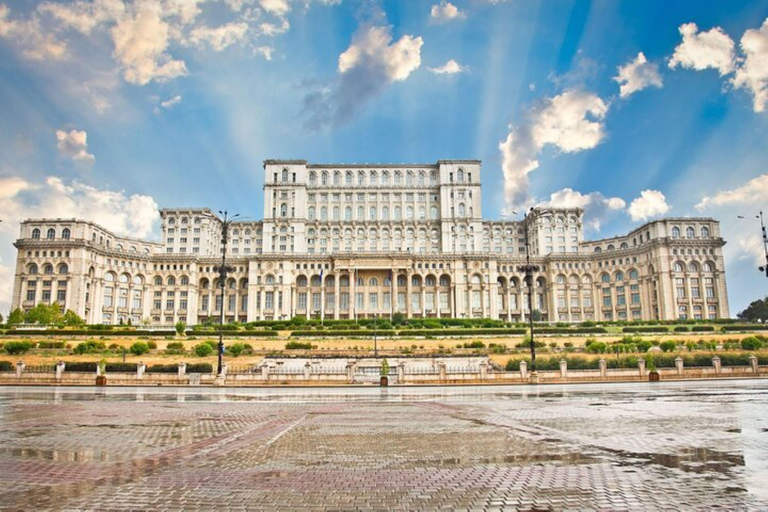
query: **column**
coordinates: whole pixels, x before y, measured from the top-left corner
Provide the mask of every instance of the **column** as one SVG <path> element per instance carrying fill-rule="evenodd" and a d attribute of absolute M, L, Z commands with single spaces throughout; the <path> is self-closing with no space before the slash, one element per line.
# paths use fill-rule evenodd
<path fill-rule="evenodd" d="M 406 277 L 406 314 L 407 318 L 412 318 L 411 298 L 412 284 L 411 277 L 412 279 L 412 270 L 408 269 Z"/>
<path fill-rule="evenodd" d="M 340 272 L 336 269 L 333 274 L 334 274 L 334 314 L 333 319 L 338 320 L 339 319 L 340 299 Z"/>
<path fill-rule="evenodd" d="M 357 312 L 357 303 L 356 299 L 357 289 L 357 271 L 353 270 L 350 276 L 350 286 L 349 290 L 350 297 L 349 299 L 350 301 L 348 305 L 349 307 L 349 318 L 356 318 Z"/>

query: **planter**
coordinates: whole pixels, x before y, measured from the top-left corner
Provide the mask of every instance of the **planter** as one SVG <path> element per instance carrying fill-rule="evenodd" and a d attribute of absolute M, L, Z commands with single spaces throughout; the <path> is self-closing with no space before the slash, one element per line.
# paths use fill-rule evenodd
<path fill-rule="evenodd" d="M 388 377 L 386 376 L 381 376 L 380 379 L 380 387 L 388 387 Z"/>
<path fill-rule="evenodd" d="M 656 382 L 660 381 L 660 376 L 658 372 L 656 371 L 652 371 L 648 373 L 648 378 L 649 382 Z"/>
<path fill-rule="evenodd" d="M 106 376 L 101 375 L 96 377 L 96 386 L 106 386 L 107 384 L 107 380 Z"/>

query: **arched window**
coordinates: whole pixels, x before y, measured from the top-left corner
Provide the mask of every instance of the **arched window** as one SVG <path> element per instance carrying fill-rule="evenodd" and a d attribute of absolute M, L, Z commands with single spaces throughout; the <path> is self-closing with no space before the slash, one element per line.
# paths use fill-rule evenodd
<path fill-rule="evenodd" d="M 189 280 L 187 276 L 182 276 L 180 279 L 180 284 L 183 285 L 187 285 L 189 284 Z"/>
<path fill-rule="evenodd" d="M 347 206 L 346 208 L 345 206 L 345 220 L 347 221 L 351 221 L 352 219 L 352 207 Z"/>
<path fill-rule="evenodd" d="M 396 206 L 394 210 L 394 220 L 401 220 L 402 216 L 402 210 L 400 206 Z"/>
<path fill-rule="evenodd" d="M 68 265 L 64 263 L 61 263 L 58 268 L 58 274 L 62 274 L 63 275 L 68 274 Z"/>
<path fill-rule="evenodd" d="M 53 228 L 49 228 L 47 231 L 46 239 L 55 239 L 55 231 Z"/>
<path fill-rule="evenodd" d="M 315 220 L 315 216 L 316 216 L 315 212 L 315 208 L 314 206 L 310 206 L 308 209 L 308 219 L 311 220 Z"/>
<path fill-rule="evenodd" d="M 629 275 L 629 279 L 632 280 L 637 280 L 638 278 L 638 271 L 633 269 L 634 270 L 630 270 Z"/>
<path fill-rule="evenodd" d="M 412 171 L 408 171 L 406 174 L 406 185 L 408 186 L 412 186 L 414 181 L 414 176 Z"/>
<path fill-rule="evenodd" d="M 412 278 L 411 286 L 414 287 L 420 287 L 421 285 L 421 280 L 420 276 L 416 275 L 415 274 Z"/>
<path fill-rule="evenodd" d="M 430 185 L 436 185 L 437 183 L 437 172 L 435 171 L 431 171 L 430 174 Z"/>
<path fill-rule="evenodd" d="M 471 278 L 471 283 L 474 284 L 481 284 L 481 276 L 478 274 L 474 274 Z"/>
<path fill-rule="evenodd" d="M 695 232 L 694 228 L 689 226 L 686 230 L 686 238 L 691 239 L 695 238 Z"/>
<path fill-rule="evenodd" d="M 466 215 L 466 208 L 463 202 L 458 205 L 458 217 L 465 217 Z"/>
<path fill-rule="evenodd" d="M 438 210 L 436 206 L 432 206 L 431 208 L 430 206 L 430 217 L 433 221 L 434 220 L 438 218 Z"/>
<path fill-rule="evenodd" d="M 133 277 L 133 281 L 132 281 L 134 285 L 142 285 L 143 283 L 143 277 L 138 275 Z"/>
<path fill-rule="evenodd" d="M 372 171 L 370 175 L 369 182 L 372 185 L 376 185 L 378 180 L 377 177 L 377 173 L 374 171 Z"/>
<path fill-rule="evenodd" d="M 689 272 L 697 272 L 699 271 L 699 267 L 697 263 L 695 262 L 690 262 L 688 268 Z"/>
<path fill-rule="evenodd" d="M 323 171 L 321 175 L 321 183 L 323 186 L 328 185 L 328 173 L 324 171 Z"/>
<path fill-rule="evenodd" d="M 316 173 L 313 170 L 309 175 L 309 181 L 310 185 L 316 185 L 317 179 Z"/>
<path fill-rule="evenodd" d="M 43 273 L 46 275 L 52 275 L 53 273 L 53 266 L 50 264 L 45 264 L 43 267 Z"/>
<path fill-rule="evenodd" d="M 680 238 L 680 228 L 675 226 L 675 227 L 672 228 L 672 238 Z"/>
<path fill-rule="evenodd" d="M 399 185 L 401 184 L 402 176 L 400 172 L 398 171 L 396 171 L 394 175 L 394 183 L 395 185 Z"/>
<path fill-rule="evenodd" d="M 369 209 L 369 220 L 376 220 L 376 208 L 375 206 L 371 206 Z"/>
<path fill-rule="evenodd" d="M 372 276 L 369 280 L 369 286 L 378 286 L 378 282 L 377 278 L 373 277 Z"/>
<path fill-rule="evenodd" d="M 39 240 L 40 238 L 40 229 L 36 228 L 32 230 L 32 239 L 35 240 Z"/>
<path fill-rule="evenodd" d="M 414 208 L 411 206 L 407 206 L 406 209 L 406 219 L 409 220 L 413 220 L 414 218 Z"/>
<path fill-rule="evenodd" d="M 623 250 L 628 249 L 628 244 L 626 242 L 622 242 L 620 245 L 620 249 Z"/>
<path fill-rule="evenodd" d="M 418 212 L 419 210 L 419 220 L 425 220 L 426 218 L 426 211 L 425 207 L 421 206 L 420 206 Z"/>
<path fill-rule="evenodd" d="M 288 176 L 289 174 L 287 169 L 283 169 L 282 171 L 282 175 L 281 176 L 282 182 L 288 182 Z"/>
<path fill-rule="evenodd" d="M 402 275 L 399 275 L 397 278 L 397 286 L 401 287 L 405 287 L 406 285 L 406 277 Z"/>
<path fill-rule="evenodd" d="M 709 238 L 710 235 L 708 227 L 704 226 L 703 226 L 700 231 L 701 237 L 702 239 L 706 239 Z"/>
<path fill-rule="evenodd" d="M 348 185 L 352 185 L 353 183 L 353 174 L 351 171 L 347 171 L 345 174 L 345 184 Z"/>
<path fill-rule="evenodd" d="M 273 275 L 267 275 L 265 279 L 266 286 L 267 285 L 274 285 L 275 280 Z"/>
<path fill-rule="evenodd" d="M 382 220 L 389 220 L 389 207 L 387 206 L 383 206 L 382 211 Z"/>
<path fill-rule="evenodd" d="M 601 253 L 602 251 L 601 247 L 595 247 L 594 252 L 597 253 Z"/>
<path fill-rule="evenodd" d="M 365 175 L 363 171 L 359 171 L 358 174 L 358 179 L 357 181 L 358 185 L 364 185 L 365 181 Z"/>
<path fill-rule="evenodd" d="M 349 281 L 349 276 L 341 276 L 339 280 L 340 287 L 349 287 L 350 279 Z"/>
<path fill-rule="evenodd" d="M 435 286 L 435 277 L 430 275 L 425 278 L 425 286 Z"/>
<path fill-rule="evenodd" d="M 167 285 L 170 286 L 175 286 L 176 282 L 176 281 L 175 277 L 171 276 L 167 278 Z"/>
<path fill-rule="evenodd" d="M 419 172 L 418 177 L 418 185 L 421 186 L 425 185 L 425 173 L 423 172 Z"/>
<path fill-rule="evenodd" d="M 449 286 L 450 284 L 450 280 L 449 276 L 445 275 L 442 275 L 439 282 L 440 286 Z"/>
<path fill-rule="evenodd" d="M 674 265 L 674 271 L 677 272 L 684 272 L 684 267 L 682 263 L 680 262 L 676 262 Z"/>
<path fill-rule="evenodd" d="M 154 279 L 154 285 L 158 286 L 162 285 L 162 279 L 160 276 L 156 276 Z"/>
<path fill-rule="evenodd" d="M 457 173 L 457 181 L 460 183 L 464 182 L 464 171 L 463 169 L 459 169 Z"/>
<path fill-rule="evenodd" d="M 613 251 L 615 250 L 615 246 L 613 244 L 609 244 L 607 247 L 607 251 Z"/>
<path fill-rule="evenodd" d="M 29 274 L 36 275 L 38 272 L 38 267 L 35 263 L 29 265 L 28 272 Z"/>
<path fill-rule="evenodd" d="M 385 170 L 382 174 L 382 184 L 384 185 L 388 185 L 389 183 L 389 173 L 386 171 Z"/>
<path fill-rule="evenodd" d="M 68 240 L 69 238 L 70 240 L 70 233 L 71 233 L 69 228 L 64 228 L 62 232 L 62 239 Z"/>
<path fill-rule="evenodd" d="M 200 288 L 203 289 L 209 289 L 210 284 L 208 279 L 207 278 L 203 278 L 200 282 Z"/>
<path fill-rule="evenodd" d="M 332 210 L 332 218 L 335 222 L 336 221 L 340 220 L 340 209 L 338 206 L 334 206 Z"/>
<path fill-rule="evenodd" d="M 335 171 L 333 175 L 333 184 L 336 185 L 340 185 L 341 181 L 341 175 L 339 171 Z"/>
<path fill-rule="evenodd" d="M 616 272 L 615 277 L 615 281 L 623 281 L 624 277 L 623 272 L 619 271 L 620 272 Z"/>
<path fill-rule="evenodd" d="M 714 267 L 712 263 L 708 262 L 706 262 L 703 267 L 703 270 L 706 272 L 712 272 L 714 271 Z"/>
<path fill-rule="evenodd" d="M 306 277 L 302 275 L 297 278 L 297 286 L 300 287 L 306 287 L 307 285 L 307 279 Z"/>
<path fill-rule="evenodd" d="M 362 206 L 358 206 L 357 211 L 357 219 L 360 220 L 364 220 L 364 207 Z"/>
<path fill-rule="evenodd" d="M 609 274 L 605 273 L 601 275 L 601 281 L 605 283 L 606 283 L 610 282 L 610 278 Z"/>
<path fill-rule="evenodd" d="M 282 203 L 280 207 L 280 216 L 283 217 L 287 217 L 287 204 L 283 203 Z"/>

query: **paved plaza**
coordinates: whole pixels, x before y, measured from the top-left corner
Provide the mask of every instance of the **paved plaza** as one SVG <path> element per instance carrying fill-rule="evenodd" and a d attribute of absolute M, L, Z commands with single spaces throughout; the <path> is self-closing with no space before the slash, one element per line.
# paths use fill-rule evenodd
<path fill-rule="evenodd" d="M 572 509 L 766 509 L 768 498 L 768 381 L 697 382 L 516 387 L 337 388 L 333 389 L 0 388 L 0 507 L 19 510 L 194 509 L 332 509 L 336 510 L 493 509 L 551 510 Z"/>

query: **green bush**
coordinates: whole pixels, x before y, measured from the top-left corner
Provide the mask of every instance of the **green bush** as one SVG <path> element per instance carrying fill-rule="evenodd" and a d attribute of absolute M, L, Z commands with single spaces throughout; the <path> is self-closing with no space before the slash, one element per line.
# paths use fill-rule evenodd
<path fill-rule="evenodd" d="M 665 332 L 669 332 L 669 328 L 664 326 L 640 326 L 638 327 L 623 327 L 621 332 L 630 333 L 644 333 Z"/>
<path fill-rule="evenodd" d="M 734 324 L 730 325 L 723 325 L 721 329 L 723 331 L 743 331 L 764 330 L 768 330 L 768 324 Z"/>
<path fill-rule="evenodd" d="M 674 332 L 689 332 L 690 330 L 688 326 L 681 325 L 679 326 L 674 327 Z"/>
<path fill-rule="evenodd" d="M 640 340 L 635 344 L 637 348 L 637 351 L 643 353 L 647 352 L 653 345 L 651 341 L 645 340 Z"/>
<path fill-rule="evenodd" d="M 470 342 L 464 344 L 464 348 L 478 348 L 480 349 L 485 348 L 485 344 L 481 341 L 477 340 L 476 341 Z"/>
<path fill-rule="evenodd" d="M 187 373 L 213 373 L 213 366 L 209 363 L 193 363 L 187 365 L 186 370 Z"/>
<path fill-rule="evenodd" d="M 228 352 L 234 357 L 238 357 L 245 349 L 245 345 L 242 343 L 234 343 L 228 347 Z"/>
<path fill-rule="evenodd" d="M 695 332 L 711 332 L 715 330 L 715 327 L 711 325 L 696 325 L 692 326 L 692 331 Z"/>
<path fill-rule="evenodd" d="M 147 367 L 146 372 L 149 373 L 178 373 L 178 364 L 157 364 Z"/>
<path fill-rule="evenodd" d="M 3 349 L 9 354 L 12 355 L 24 354 L 33 347 L 33 343 L 28 341 L 9 341 L 4 343 Z"/>
<path fill-rule="evenodd" d="M 66 362 L 64 369 L 65 371 L 76 372 L 95 372 L 98 365 L 98 362 L 79 362 Z"/>
<path fill-rule="evenodd" d="M 87 341 L 79 343 L 76 345 L 73 351 L 75 354 L 96 353 L 100 352 L 106 349 L 106 344 L 102 341 L 91 340 L 87 340 Z"/>
<path fill-rule="evenodd" d="M 671 352 L 675 351 L 677 346 L 675 342 L 673 341 L 665 341 L 660 343 L 660 345 L 659 345 L 663 352 Z"/>
<path fill-rule="evenodd" d="M 6 372 L 11 371 L 15 371 L 15 365 L 12 363 L 8 361 L 0 361 L 0 371 Z"/>
<path fill-rule="evenodd" d="M 131 353 L 137 356 L 139 356 L 149 352 L 149 347 L 147 343 L 142 341 L 138 341 L 131 345 L 130 350 Z"/>
<path fill-rule="evenodd" d="M 741 340 L 741 348 L 744 350 L 759 350 L 762 346 L 762 342 L 756 337 L 748 337 Z"/>
<path fill-rule="evenodd" d="M 44 349 L 61 349 L 65 348 L 65 341 L 41 341 L 37 343 L 37 348 Z"/>
<path fill-rule="evenodd" d="M 136 373 L 138 364 L 136 363 L 129 363 L 117 362 L 115 363 L 110 363 L 106 364 L 105 372 L 131 372 Z"/>
<path fill-rule="evenodd" d="M 199 357 L 205 357 L 209 356 L 214 353 L 213 347 L 208 343 L 202 343 L 197 345 L 194 349 L 195 354 Z"/>
<path fill-rule="evenodd" d="M 183 354 L 185 351 L 184 344 L 181 342 L 172 342 L 167 344 L 166 351 L 165 349 L 166 354 Z"/>
<path fill-rule="evenodd" d="M 182 322 L 177 322 L 175 325 L 175 332 L 179 335 L 183 335 L 185 331 L 186 327 L 186 323 Z"/>
<path fill-rule="evenodd" d="M 290 341 L 285 345 L 285 349 L 290 350 L 312 350 L 312 344 L 308 342 Z"/>
<path fill-rule="evenodd" d="M 147 342 L 148 348 L 151 350 L 156 350 L 157 348 L 157 343 L 154 341 L 151 340 Z"/>

